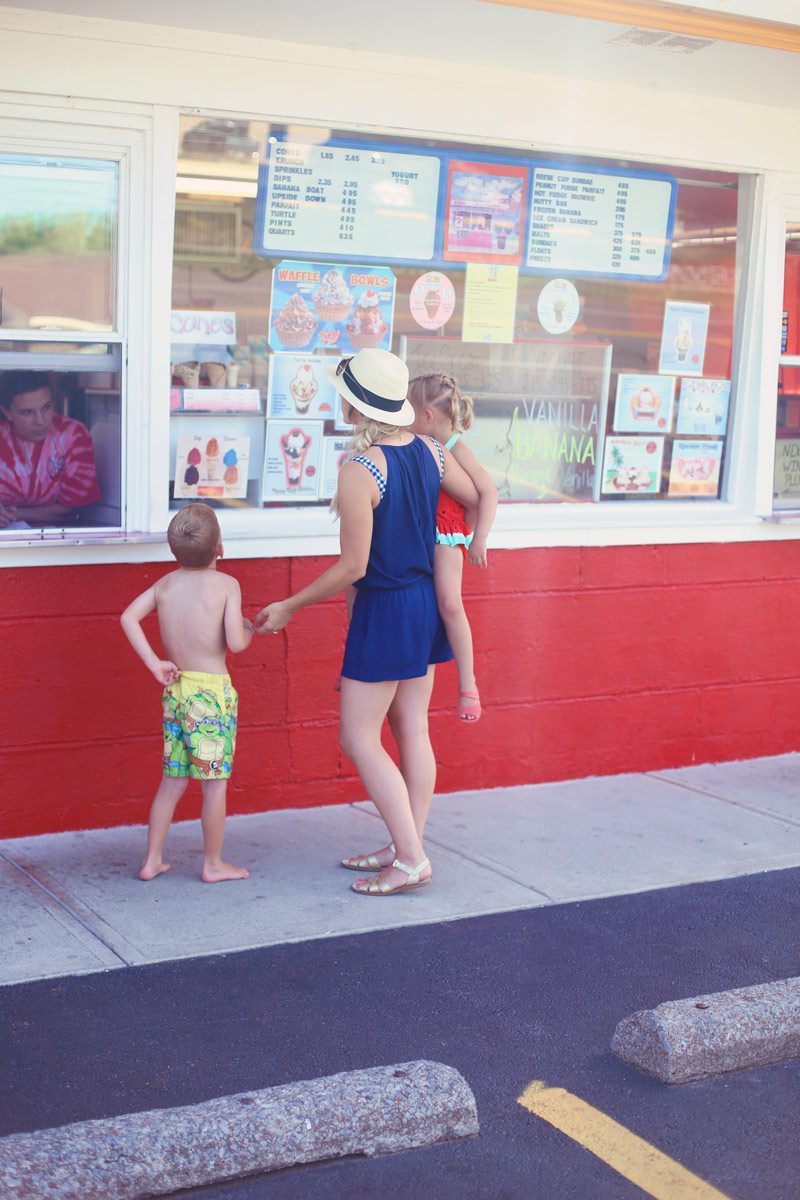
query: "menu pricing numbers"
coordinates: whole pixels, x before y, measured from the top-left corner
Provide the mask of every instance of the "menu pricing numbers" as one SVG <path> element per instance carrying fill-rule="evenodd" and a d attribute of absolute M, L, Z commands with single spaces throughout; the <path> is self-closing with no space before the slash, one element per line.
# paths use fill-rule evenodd
<path fill-rule="evenodd" d="M 533 269 L 612 276 L 621 275 L 653 279 L 663 279 L 667 264 L 671 232 L 672 199 L 677 185 L 670 177 L 657 175 L 618 175 L 539 167 L 534 172 L 533 198 L 527 264 Z"/>
<path fill-rule="evenodd" d="M 426 261 L 433 259 L 440 166 L 438 156 L 370 151 L 331 145 L 325 147 L 276 142 L 271 145 L 269 161 L 259 177 L 258 224 L 254 242 L 257 252 L 270 256 L 285 250 L 292 254 L 354 255 L 384 260 L 389 245 L 395 258 Z"/>

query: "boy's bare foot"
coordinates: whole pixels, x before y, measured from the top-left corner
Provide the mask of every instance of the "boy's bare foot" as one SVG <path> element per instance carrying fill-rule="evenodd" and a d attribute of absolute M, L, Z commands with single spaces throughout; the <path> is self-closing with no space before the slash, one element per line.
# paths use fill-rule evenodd
<path fill-rule="evenodd" d="M 204 866 L 201 876 L 202 881 L 208 883 L 214 883 L 228 880 L 245 879 L 249 877 L 249 872 L 246 868 L 242 868 L 220 861 L 219 865 L 208 866 Z"/>
<path fill-rule="evenodd" d="M 167 871 L 170 869 L 170 864 L 161 862 L 154 864 L 148 864 L 145 860 L 139 873 L 139 878 L 146 881 L 150 881 L 158 875 Z"/>

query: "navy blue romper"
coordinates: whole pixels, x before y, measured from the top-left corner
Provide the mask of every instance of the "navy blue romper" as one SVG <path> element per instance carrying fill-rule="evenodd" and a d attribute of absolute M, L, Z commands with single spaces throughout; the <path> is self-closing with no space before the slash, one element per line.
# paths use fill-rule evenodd
<path fill-rule="evenodd" d="M 341 675 L 346 678 L 367 682 L 403 680 L 427 675 L 429 664 L 445 662 L 453 658 L 438 609 L 433 580 L 436 512 L 443 462 L 440 446 L 434 442 L 440 458 L 439 467 L 430 450 L 418 436 L 411 443 L 398 446 L 378 444 L 386 459 L 386 479 L 372 461 L 359 455 L 353 460 L 365 464 L 379 483 L 381 498 L 373 513 L 373 532 L 366 574 L 355 583 L 357 593 L 349 626 Z"/>

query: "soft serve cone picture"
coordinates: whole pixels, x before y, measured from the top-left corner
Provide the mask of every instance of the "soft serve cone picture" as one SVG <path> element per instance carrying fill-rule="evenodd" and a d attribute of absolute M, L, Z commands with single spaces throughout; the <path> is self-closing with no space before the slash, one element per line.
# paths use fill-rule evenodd
<path fill-rule="evenodd" d="M 264 466 L 263 500 L 282 500 L 295 503 L 299 500 L 317 500 L 319 493 L 321 456 L 324 426 L 323 421 L 269 421 L 267 432 Z"/>

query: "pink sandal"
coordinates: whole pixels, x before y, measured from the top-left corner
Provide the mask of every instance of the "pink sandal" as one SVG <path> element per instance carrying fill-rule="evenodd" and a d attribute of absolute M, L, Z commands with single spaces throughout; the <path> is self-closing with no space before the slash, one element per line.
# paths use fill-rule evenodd
<path fill-rule="evenodd" d="M 480 701 L 478 690 L 476 690 L 459 692 L 459 702 L 457 712 L 458 718 L 462 721 L 470 723 L 475 722 L 480 719 L 482 711 Z M 461 703 L 461 698 L 473 699 L 477 702 L 473 705 L 466 705 Z"/>

